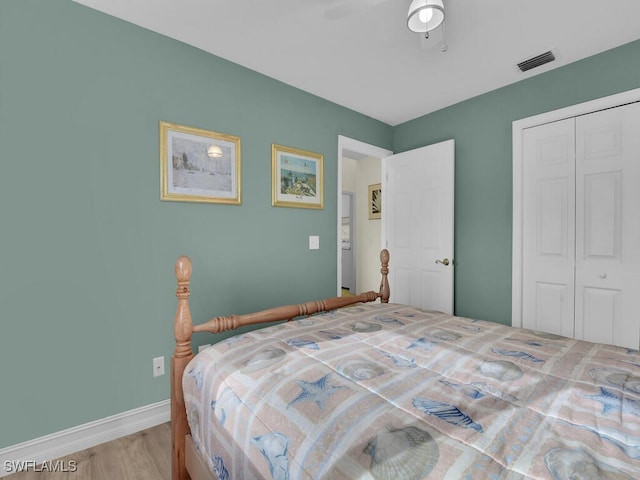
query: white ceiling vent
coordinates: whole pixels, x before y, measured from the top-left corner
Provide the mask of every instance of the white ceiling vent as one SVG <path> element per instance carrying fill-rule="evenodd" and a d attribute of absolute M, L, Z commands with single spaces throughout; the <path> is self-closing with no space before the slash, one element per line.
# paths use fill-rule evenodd
<path fill-rule="evenodd" d="M 551 62 L 557 59 L 555 54 L 551 50 L 527 59 L 517 64 L 518 69 L 522 72 L 525 72 L 532 69 Z"/>

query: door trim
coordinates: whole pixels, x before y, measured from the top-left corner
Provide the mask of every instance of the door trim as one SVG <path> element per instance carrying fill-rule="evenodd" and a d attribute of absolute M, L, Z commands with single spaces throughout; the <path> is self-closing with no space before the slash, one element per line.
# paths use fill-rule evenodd
<path fill-rule="evenodd" d="M 513 171 L 513 185 L 512 258 L 512 326 L 522 327 L 522 281 L 523 271 L 522 264 L 523 250 L 522 246 L 523 238 L 523 223 L 522 219 L 523 207 L 523 134 L 525 129 L 544 124 L 591 113 L 602 110 L 640 101 L 640 88 L 632 90 L 540 114 L 530 117 L 514 121 L 512 125 Z"/>
<path fill-rule="evenodd" d="M 382 159 L 394 153 L 390 150 L 386 149 L 341 135 L 338 135 L 337 170 L 337 217 L 336 221 L 337 243 L 337 275 L 336 280 L 337 290 L 337 296 L 341 295 L 342 270 L 341 263 L 342 259 L 341 236 L 342 194 L 342 178 L 343 156 L 345 151 L 354 152 L 369 157 L 376 157 Z"/>

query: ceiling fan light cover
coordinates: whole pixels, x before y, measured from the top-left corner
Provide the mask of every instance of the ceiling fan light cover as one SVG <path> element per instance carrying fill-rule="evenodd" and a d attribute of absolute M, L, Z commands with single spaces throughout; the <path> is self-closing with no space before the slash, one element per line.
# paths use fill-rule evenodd
<path fill-rule="evenodd" d="M 408 14 L 407 25 L 410 30 L 417 33 L 425 33 L 433 30 L 439 26 L 444 20 L 444 6 L 442 0 L 413 0 L 410 5 Z"/>

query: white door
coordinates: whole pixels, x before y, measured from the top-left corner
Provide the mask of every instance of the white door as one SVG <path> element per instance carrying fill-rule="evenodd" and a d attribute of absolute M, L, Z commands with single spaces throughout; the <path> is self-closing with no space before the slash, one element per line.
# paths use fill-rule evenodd
<path fill-rule="evenodd" d="M 576 118 L 576 196 L 576 276 L 576 338 L 619 345 L 638 349 L 640 345 L 640 104 L 636 103 L 583 116 Z"/>
<path fill-rule="evenodd" d="M 523 327 L 573 337 L 574 333 L 575 203 L 575 120 L 571 118 L 524 130 L 523 139 L 524 162 L 523 167 L 523 298 Z"/>
<path fill-rule="evenodd" d="M 575 338 L 636 348 L 640 347 L 640 161 L 640 104 L 636 103 L 530 128 L 523 133 L 523 230 L 522 326 Z"/>
<path fill-rule="evenodd" d="M 453 314 L 454 304 L 453 290 L 454 286 L 453 254 L 454 250 L 454 139 L 394 155 L 382 160 L 382 235 L 383 245 L 390 250 L 390 267 L 389 278 L 392 302 L 407 304 L 421 308 Z"/>

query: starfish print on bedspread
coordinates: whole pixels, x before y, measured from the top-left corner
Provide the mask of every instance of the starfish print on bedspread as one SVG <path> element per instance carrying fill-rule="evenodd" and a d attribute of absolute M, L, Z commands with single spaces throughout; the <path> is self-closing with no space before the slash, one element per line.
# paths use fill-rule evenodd
<path fill-rule="evenodd" d="M 336 385 L 329 385 L 328 379 L 331 374 L 327 374 L 314 382 L 310 382 L 303 380 L 299 380 L 297 383 L 303 391 L 287 405 L 289 406 L 302 401 L 313 401 L 322 410 L 324 410 L 326 401 L 338 390 L 347 387 Z"/>

